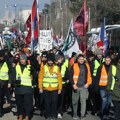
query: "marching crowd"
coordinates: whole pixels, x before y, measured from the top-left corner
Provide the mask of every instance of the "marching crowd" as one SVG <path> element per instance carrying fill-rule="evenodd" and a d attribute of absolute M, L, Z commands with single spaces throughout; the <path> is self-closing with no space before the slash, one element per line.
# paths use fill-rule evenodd
<path fill-rule="evenodd" d="M 9 50 L 4 50 L 6 49 L 0 51 L 0 117 L 4 116 L 4 111 L 3 106 L 5 102 L 5 97 L 7 98 L 7 102 L 12 105 L 11 101 L 11 97 L 14 97 L 15 93 L 15 101 L 17 109 L 18 120 L 30 120 L 35 109 L 40 109 L 40 115 L 44 116 L 46 120 L 54 120 L 58 118 L 61 119 L 64 112 L 67 111 L 72 110 L 72 116 L 74 120 L 78 120 L 80 116 L 80 120 L 84 120 L 86 116 L 88 109 L 92 115 L 97 115 L 103 120 L 110 119 L 109 114 L 110 116 L 110 110 L 113 106 L 115 118 L 115 120 L 120 120 L 120 60 L 120 56 L 112 53 L 113 54 L 106 55 L 105 57 L 100 49 L 97 50 L 95 55 L 89 51 L 86 56 L 78 52 L 77 54 L 73 53 L 71 58 L 63 54 L 59 49 L 55 48 L 48 51 L 44 51 L 40 54 L 36 53 L 31 54 L 31 50 L 25 46 L 21 50 L 17 44 L 14 48 L 14 54 Z"/>

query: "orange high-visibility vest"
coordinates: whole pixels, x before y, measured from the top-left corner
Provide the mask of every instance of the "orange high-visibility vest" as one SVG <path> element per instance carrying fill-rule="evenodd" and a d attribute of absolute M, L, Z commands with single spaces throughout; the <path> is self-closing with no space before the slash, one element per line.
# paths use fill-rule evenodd
<path fill-rule="evenodd" d="M 73 56 L 70 60 L 70 65 L 72 66 L 74 63 L 74 58 Z"/>
<path fill-rule="evenodd" d="M 108 82 L 108 77 L 104 64 L 102 67 L 100 80 L 99 82 L 99 86 L 106 86 Z"/>
<path fill-rule="evenodd" d="M 78 81 L 78 78 L 80 74 L 80 69 L 78 63 L 75 63 L 73 66 L 74 73 L 73 78 L 75 85 Z M 92 83 L 91 73 L 90 72 L 90 68 L 88 64 L 85 64 L 87 68 L 88 71 L 87 76 L 87 84 L 91 85 L 90 84 Z"/>

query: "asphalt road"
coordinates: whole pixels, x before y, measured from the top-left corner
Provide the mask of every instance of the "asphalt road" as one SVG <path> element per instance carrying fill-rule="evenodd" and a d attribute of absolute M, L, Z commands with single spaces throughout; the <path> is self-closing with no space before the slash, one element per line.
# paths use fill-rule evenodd
<path fill-rule="evenodd" d="M 17 120 L 17 116 L 14 115 L 13 112 L 7 111 L 6 112 L 2 118 L 0 118 L 0 120 Z M 45 118 L 40 116 L 40 111 L 39 110 L 36 110 L 36 111 L 35 110 L 33 116 L 32 120 L 45 120 Z M 85 120 L 100 120 L 100 118 L 96 116 L 91 115 L 89 111 L 88 114 L 86 116 Z M 63 114 L 63 119 L 61 119 L 61 120 L 73 120 L 71 115 L 67 113 L 65 113 Z M 59 119 L 60 120 L 60 119 Z"/>

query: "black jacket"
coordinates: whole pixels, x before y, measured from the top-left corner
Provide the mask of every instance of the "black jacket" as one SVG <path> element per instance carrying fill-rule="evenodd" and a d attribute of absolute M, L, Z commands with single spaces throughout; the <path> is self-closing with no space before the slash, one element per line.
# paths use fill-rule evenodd
<path fill-rule="evenodd" d="M 12 82 L 15 86 L 15 93 L 17 94 L 21 94 L 32 93 L 33 92 L 33 88 L 31 86 L 27 86 L 19 85 L 21 84 L 17 82 L 16 77 L 16 70 L 17 69 L 13 68 L 12 73 L 12 79 L 13 77 Z M 37 75 L 35 70 L 31 65 L 30 70 L 30 75 L 34 76 L 33 77 L 32 83 L 34 86 L 35 81 L 37 78 L 36 79 Z M 24 69 L 28 64 L 24 65 L 20 64 L 21 69 L 22 73 Z"/>

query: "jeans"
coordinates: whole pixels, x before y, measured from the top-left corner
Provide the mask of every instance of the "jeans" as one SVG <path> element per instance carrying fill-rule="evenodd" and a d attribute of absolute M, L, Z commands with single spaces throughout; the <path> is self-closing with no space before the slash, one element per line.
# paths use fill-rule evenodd
<path fill-rule="evenodd" d="M 112 100 L 112 97 L 111 92 L 107 92 L 104 90 L 100 90 L 100 94 L 102 101 L 101 112 L 103 115 L 106 114 L 107 110 L 108 111 L 110 104 Z"/>

